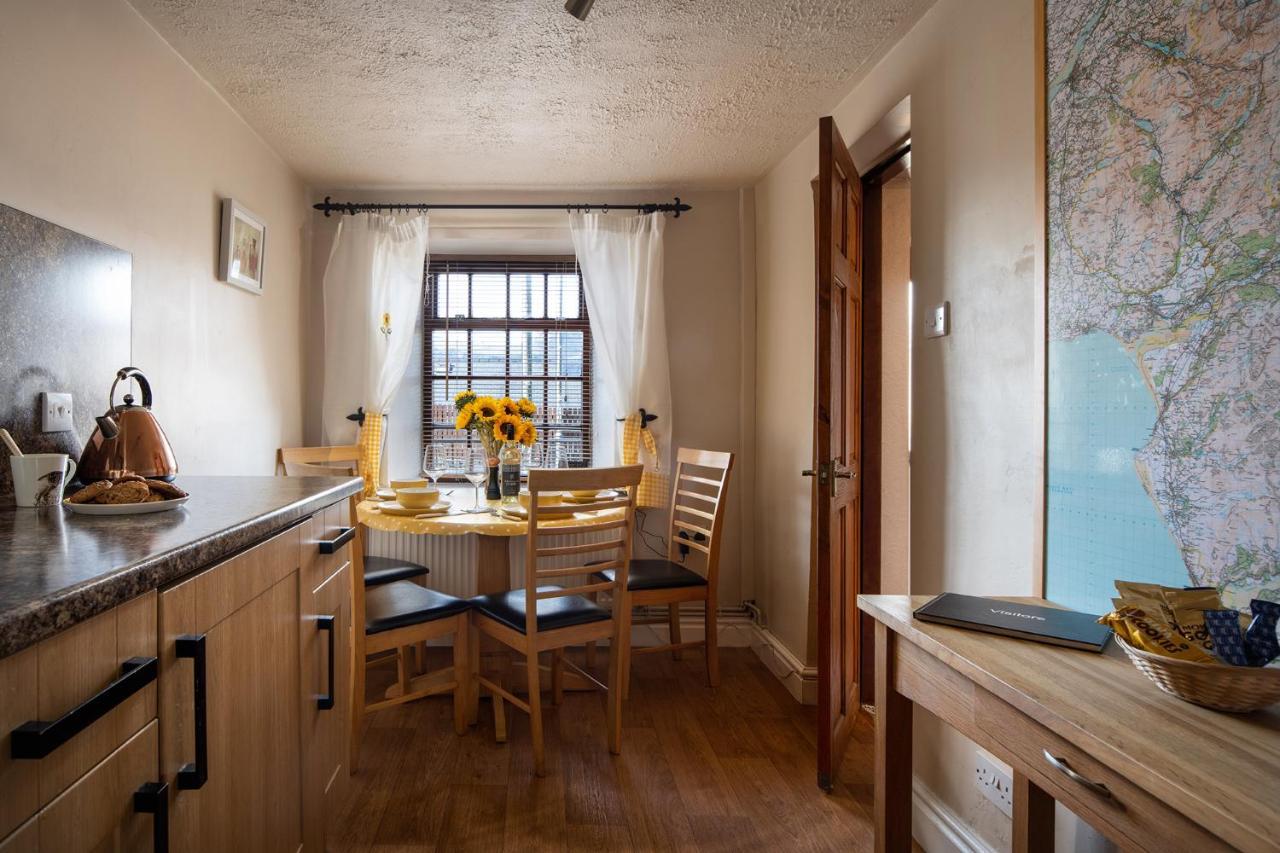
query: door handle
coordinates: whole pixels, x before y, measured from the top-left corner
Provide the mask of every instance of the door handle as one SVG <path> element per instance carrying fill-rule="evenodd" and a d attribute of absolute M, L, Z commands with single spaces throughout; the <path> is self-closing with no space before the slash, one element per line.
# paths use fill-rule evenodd
<path fill-rule="evenodd" d="M 842 479 L 855 479 L 857 476 L 856 471 L 848 470 L 843 471 L 837 470 L 834 474 L 835 478 Z"/>
<path fill-rule="evenodd" d="M 802 476 L 809 477 L 817 476 L 817 472 L 812 469 L 804 469 L 801 473 Z"/>
<path fill-rule="evenodd" d="M 319 710 L 332 710 L 335 702 L 334 695 L 335 655 L 336 617 L 332 615 L 321 615 L 316 620 L 318 630 L 327 632 L 328 638 L 327 687 L 327 693 L 320 695 L 317 699 L 317 706 Z"/>
<path fill-rule="evenodd" d="M 1101 797 L 1107 799 L 1113 799 L 1113 794 L 1105 784 L 1088 779 L 1070 767 L 1066 759 L 1054 755 L 1046 748 L 1043 752 L 1044 757 L 1049 764 L 1072 780 Z"/>
<path fill-rule="evenodd" d="M 193 662 L 193 693 L 195 748 L 195 761 L 182 766 L 177 773 L 177 787 L 181 790 L 192 790 L 201 788 L 207 780 L 208 774 L 207 746 L 206 635 L 184 635 L 176 638 L 176 657 L 181 658 L 191 658 Z"/>
<path fill-rule="evenodd" d="M 346 528 L 341 528 L 337 536 L 329 540 L 318 540 L 319 553 L 325 555 L 334 554 L 353 539 L 356 534 L 356 528 L 354 525 Z"/>
<path fill-rule="evenodd" d="M 162 782 L 146 782 L 134 792 L 133 803 L 135 813 L 147 813 L 153 815 L 153 853 L 168 853 L 168 785 Z"/>
<path fill-rule="evenodd" d="M 54 721 L 30 721 L 12 730 L 10 753 L 13 759 L 40 759 L 46 756 L 104 716 L 157 677 L 158 662 L 156 657 L 135 657 L 122 662 L 120 677 L 109 684 L 101 691 Z"/>

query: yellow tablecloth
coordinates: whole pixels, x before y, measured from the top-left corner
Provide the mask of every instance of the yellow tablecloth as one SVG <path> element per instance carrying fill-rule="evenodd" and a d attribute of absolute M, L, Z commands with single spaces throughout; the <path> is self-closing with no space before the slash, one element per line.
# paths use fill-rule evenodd
<path fill-rule="evenodd" d="M 527 521 L 511 519 L 494 514 L 480 513 L 463 513 L 421 518 L 383 514 L 376 509 L 381 500 L 371 499 L 357 504 L 357 515 L 359 522 L 374 530 L 424 535 L 436 535 L 449 536 L 471 534 L 500 537 L 511 537 L 525 535 L 528 529 Z M 569 528 L 589 525 L 610 517 L 619 517 L 624 513 L 621 508 L 585 513 L 576 513 L 566 518 L 541 521 L 542 528 Z M 469 490 L 455 492 L 451 498 L 454 505 L 468 508 L 475 504 Z M 495 501 L 489 504 L 495 508 L 499 503 Z"/>

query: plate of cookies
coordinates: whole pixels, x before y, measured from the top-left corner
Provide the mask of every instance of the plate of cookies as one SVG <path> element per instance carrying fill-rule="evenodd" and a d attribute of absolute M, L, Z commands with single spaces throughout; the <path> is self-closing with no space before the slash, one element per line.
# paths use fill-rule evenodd
<path fill-rule="evenodd" d="M 63 505 L 72 512 L 88 515 L 129 515 L 161 512 L 177 508 L 189 500 L 187 493 L 175 485 L 164 481 L 146 479 L 136 475 L 126 475 L 118 479 L 94 481 L 64 498 Z"/>

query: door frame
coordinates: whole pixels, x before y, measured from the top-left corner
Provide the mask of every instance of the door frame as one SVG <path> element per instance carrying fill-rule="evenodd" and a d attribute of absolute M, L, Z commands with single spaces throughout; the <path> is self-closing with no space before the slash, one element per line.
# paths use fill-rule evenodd
<path fill-rule="evenodd" d="M 881 590 L 882 457 L 883 349 L 882 208 L 883 185 L 907 169 L 911 145 L 909 135 L 886 151 L 861 178 L 863 193 L 862 245 L 863 257 L 862 284 L 863 317 L 861 358 L 863 367 L 861 420 L 862 424 L 860 515 L 860 567 L 859 588 L 863 594 L 878 594 Z M 860 702 L 869 709 L 874 703 L 874 620 L 859 610 L 860 667 L 859 690 Z"/>

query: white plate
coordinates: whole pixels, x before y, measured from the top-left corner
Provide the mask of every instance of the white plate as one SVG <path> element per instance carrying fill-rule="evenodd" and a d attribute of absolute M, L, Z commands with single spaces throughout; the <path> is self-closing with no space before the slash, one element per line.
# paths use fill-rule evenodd
<path fill-rule="evenodd" d="M 72 503 L 64 500 L 63 506 L 74 513 L 87 515 L 106 516 L 118 516 L 156 513 L 174 509 L 184 504 L 189 500 L 189 496 L 169 500 L 137 503 L 116 504 Z"/>
<path fill-rule="evenodd" d="M 394 500 L 396 496 L 395 490 L 388 488 L 379 488 L 376 492 L 377 497 L 382 500 Z"/>

